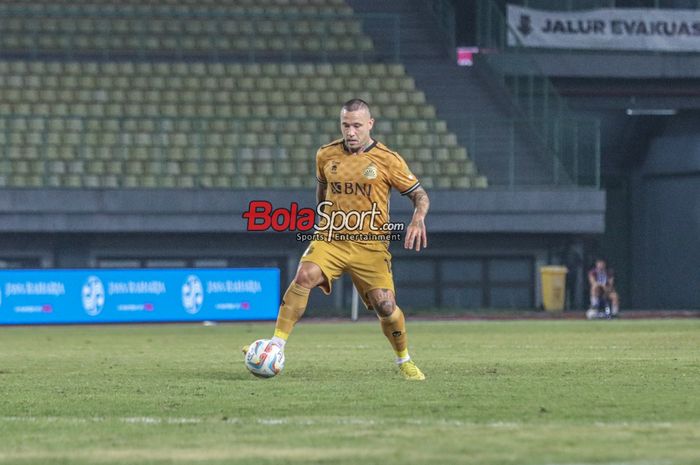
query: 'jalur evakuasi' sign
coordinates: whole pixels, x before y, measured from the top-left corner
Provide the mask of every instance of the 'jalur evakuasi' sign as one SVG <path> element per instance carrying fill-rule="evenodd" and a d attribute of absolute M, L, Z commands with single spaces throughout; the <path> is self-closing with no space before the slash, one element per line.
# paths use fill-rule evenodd
<path fill-rule="evenodd" d="M 682 52 L 700 52 L 700 10 L 637 9 L 601 9 L 582 11 L 542 11 L 509 4 L 507 8 L 508 34 L 508 45 L 547 48 L 630 50 Z"/>

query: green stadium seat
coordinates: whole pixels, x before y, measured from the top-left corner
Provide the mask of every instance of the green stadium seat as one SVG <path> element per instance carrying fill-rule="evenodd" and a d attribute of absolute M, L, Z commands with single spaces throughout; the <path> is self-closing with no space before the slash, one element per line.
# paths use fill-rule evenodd
<path fill-rule="evenodd" d="M 449 149 L 445 147 L 437 147 L 433 149 L 433 154 L 435 159 L 439 161 L 447 161 L 451 160 L 450 155 Z"/>
<path fill-rule="evenodd" d="M 451 134 L 450 133 L 446 134 L 442 134 L 438 135 L 439 140 L 440 144 L 445 146 L 452 147 L 456 146 L 457 144 L 457 139 L 455 134 Z"/>
<path fill-rule="evenodd" d="M 242 174 L 243 175 L 251 175 L 255 173 L 255 166 L 253 162 L 249 161 L 242 161 L 238 163 L 238 173 Z"/>
<path fill-rule="evenodd" d="M 284 178 L 286 183 L 282 184 L 286 187 L 293 188 L 298 188 L 305 187 L 303 178 L 302 178 L 298 176 L 287 176 Z"/>
<path fill-rule="evenodd" d="M 232 187 L 235 189 L 245 189 L 249 187 L 249 185 L 247 177 L 239 176 L 232 179 Z"/>
<path fill-rule="evenodd" d="M 411 105 L 403 105 L 399 107 L 399 112 L 400 118 L 405 119 L 414 119 L 419 118 L 419 110 L 417 106 Z"/>
<path fill-rule="evenodd" d="M 194 177 L 192 176 L 180 176 L 176 178 L 176 185 L 178 188 L 191 189 L 197 187 L 197 183 Z"/>
<path fill-rule="evenodd" d="M 228 161 L 224 162 L 220 162 L 219 165 L 219 174 L 227 176 L 231 176 L 236 174 L 237 173 L 236 166 L 234 162 Z"/>
<path fill-rule="evenodd" d="M 249 183 L 250 187 L 255 188 L 264 188 L 269 187 L 268 181 L 266 176 L 254 175 L 249 177 Z"/>
<path fill-rule="evenodd" d="M 412 92 L 408 91 L 406 94 L 408 103 L 415 105 L 425 105 L 426 103 L 426 99 L 425 94 L 421 91 L 416 91 Z"/>
<path fill-rule="evenodd" d="M 440 145 L 439 143 L 438 136 L 434 134 L 430 133 L 426 133 L 428 134 L 422 134 L 421 137 L 424 146 L 434 147 Z"/>
<path fill-rule="evenodd" d="M 462 161 L 460 165 L 460 171 L 466 174 L 474 176 L 477 172 L 474 162 L 470 161 Z"/>
<path fill-rule="evenodd" d="M 82 177 L 82 183 L 83 187 L 90 188 L 101 188 L 102 184 L 101 180 L 99 176 L 91 175 L 87 175 Z"/>
<path fill-rule="evenodd" d="M 447 125 L 445 121 L 439 120 L 432 120 L 431 122 L 432 128 L 432 132 L 437 133 L 444 133 L 448 132 Z"/>
<path fill-rule="evenodd" d="M 488 186 L 487 178 L 484 176 L 478 176 L 474 178 L 473 179 L 473 187 L 480 188 L 487 188 Z"/>
<path fill-rule="evenodd" d="M 421 185 L 424 187 L 429 189 L 434 187 L 434 181 L 432 177 L 430 176 L 424 176 L 422 177 L 421 178 Z"/>
<path fill-rule="evenodd" d="M 26 184 L 25 177 L 21 175 L 10 175 L 6 177 L 2 176 L 3 180 L 6 179 L 6 183 L 7 187 L 14 187 L 12 188 L 21 187 L 26 187 Z"/>
<path fill-rule="evenodd" d="M 22 75 L 0 76 L 0 91 L 17 120 L 9 133 L 0 126 L 0 143 L 9 146 L 3 152 L 13 160 L 66 161 L 65 175 L 79 175 L 82 185 L 105 186 L 105 176 L 112 176 L 112 187 L 154 185 L 142 177 L 150 175 L 171 179 L 154 183 L 158 186 L 189 185 L 228 188 L 260 184 L 260 179 L 250 178 L 236 183 L 217 180 L 224 170 L 228 178 L 237 177 L 240 159 L 261 164 L 242 166 L 241 174 L 260 177 L 291 176 L 300 178 L 291 185 L 313 185 L 314 154 L 319 146 L 339 137 L 338 104 L 356 95 L 371 101 L 377 121 L 374 133 L 408 159 L 434 163 L 431 173 L 456 172 L 477 176 L 465 151 L 425 100 L 401 65 L 344 63 L 304 64 L 267 63 L 151 62 L 27 61 L 23 66 L 0 60 L 0 69 L 24 70 Z M 25 176 L 44 169 L 32 163 L 19 165 Z M 41 182 L 68 185 L 68 179 L 40 176 Z M 349 79 L 336 73 L 345 69 L 366 79 Z M 487 185 L 484 178 L 469 185 Z M 193 181 L 172 180 L 179 176 Z M 50 173 L 56 167 L 45 164 Z M 388 78 L 374 77 L 384 72 Z"/>
<path fill-rule="evenodd" d="M 453 186 L 453 179 L 449 177 L 443 176 L 438 178 L 437 178 L 435 183 L 435 187 L 442 189 L 451 189 Z"/>
<path fill-rule="evenodd" d="M 105 173 L 109 175 L 120 176 L 125 174 L 125 167 L 126 163 L 119 161 L 111 160 L 106 163 L 105 168 Z"/>
<path fill-rule="evenodd" d="M 81 176 L 76 174 L 69 174 L 62 177 L 62 187 L 75 188 L 79 188 L 83 187 Z"/>
<path fill-rule="evenodd" d="M 382 117 L 397 120 L 401 118 L 400 106 L 393 105 L 386 105 L 380 108 L 380 110 Z"/>
<path fill-rule="evenodd" d="M 430 105 L 424 105 L 426 106 L 419 107 L 419 116 L 422 118 L 428 119 L 432 119 L 436 118 L 436 115 L 435 108 Z"/>
<path fill-rule="evenodd" d="M 452 180 L 453 186 L 456 188 L 463 189 L 467 189 L 472 187 L 471 178 L 467 177 L 454 177 Z"/>
<path fill-rule="evenodd" d="M 418 134 L 413 134 L 409 133 L 409 134 L 405 136 L 404 144 L 401 145 L 403 145 L 414 148 L 419 147 L 422 145 L 422 137 Z"/>
<path fill-rule="evenodd" d="M 100 179 L 102 188 L 115 189 L 119 187 L 120 187 L 119 180 L 118 176 L 108 175 L 106 176 L 102 176 Z"/>
<path fill-rule="evenodd" d="M 450 150 L 450 159 L 455 160 L 466 160 L 468 159 L 467 154 L 467 150 L 463 147 L 452 147 L 448 150 Z"/>
<path fill-rule="evenodd" d="M 416 151 L 416 159 L 420 161 L 432 161 L 433 159 L 432 151 L 430 149 L 426 148 L 418 148 Z"/>

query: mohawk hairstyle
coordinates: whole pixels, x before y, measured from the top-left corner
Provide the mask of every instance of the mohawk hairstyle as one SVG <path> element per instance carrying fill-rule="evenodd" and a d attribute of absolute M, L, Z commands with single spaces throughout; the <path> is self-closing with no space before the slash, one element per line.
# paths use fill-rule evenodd
<path fill-rule="evenodd" d="M 341 111 L 344 110 L 350 112 L 352 112 L 364 109 L 370 114 L 370 109 L 368 104 L 363 100 L 356 98 L 347 101 L 343 105 Z"/>

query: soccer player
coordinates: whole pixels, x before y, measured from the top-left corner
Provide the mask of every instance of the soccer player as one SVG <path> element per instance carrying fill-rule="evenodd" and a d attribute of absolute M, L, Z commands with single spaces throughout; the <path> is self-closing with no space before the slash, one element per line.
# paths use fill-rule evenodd
<path fill-rule="evenodd" d="M 612 269 L 608 269 L 605 260 L 601 259 L 597 259 L 595 263 L 595 267 L 589 271 L 588 276 L 590 288 L 590 308 L 589 312 L 594 310 L 597 311 L 600 304 L 600 298 L 604 299 L 611 308 L 609 316 L 617 316 L 619 312 L 619 298 L 614 286 L 614 273 Z"/>
<path fill-rule="evenodd" d="M 414 212 L 404 238 L 404 248 L 417 251 L 427 247 L 427 236 L 425 218 L 429 208 L 429 197 L 401 156 L 370 136 L 374 121 L 367 103 L 359 99 L 352 99 L 343 105 L 340 114 L 340 126 L 342 138 L 321 147 L 316 154 L 317 202 L 322 203 L 326 221 L 321 221 L 318 226 L 316 239 L 312 241 L 301 258 L 297 273 L 282 299 L 272 341 L 283 349 L 295 324 L 303 316 L 311 289 L 319 286 L 325 294 L 330 294 L 333 282 L 347 271 L 365 305 L 377 314 L 383 332 L 394 350 L 398 367 L 404 378 L 410 380 L 424 380 L 425 376 L 409 355 L 404 314 L 396 304 L 390 254 L 384 228 L 389 219 L 389 198 L 392 187 L 411 200 L 414 206 Z M 339 229 L 333 230 L 331 224 Z"/>

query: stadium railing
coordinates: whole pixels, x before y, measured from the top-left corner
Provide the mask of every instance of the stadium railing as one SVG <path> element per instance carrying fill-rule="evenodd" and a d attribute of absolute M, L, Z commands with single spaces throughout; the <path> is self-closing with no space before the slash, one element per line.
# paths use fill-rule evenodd
<path fill-rule="evenodd" d="M 523 118 L 529 121 L 535 134 L 539 137 L 542 144 L 552 158 L 558 160 L 562 169 L 556 171 L 559 177 L 568 176 L 575 179 L 578 174 L 573 171 L 575 167 L 567 160 L 571 157 L 563 151 L 574 147 L 578 151 L 590 147 L 592 151 L 587 155 L 592 159 L 599 159 L 600 149 L 599 123 L 577 117 L 557 91 L 547 76 L 542 73 L 538 65 L 521 46 L 510 47 L 507 43 L 508 27 L 504 12 L 494 0 L 478 0 L 477 23 L 477 40 L 481 52 L 475 56 L 477 63 L 483 64 L 495 80 L 505 88 Z M 584 127 L 592 127 L 593 134 L 589 134 L 590 139 L 584 140 L 579 130 Z M 507 71 L 502 65 L 507 50 Z M 599 186 L 599 175 L 592 185 Z M 591 139 L 594 143 L 591 147 Z"/>
<path fill-rule="evenodd" d="M 483 158 L 489 158 L 488 163 L 491 167 L 491 172 L 496 171 L 503 174 L 497 176 L 488 174 L 489 187 L 499 187 L 518 188 L 536 186 L 600 188 L 600 129 L 599 120 L 591 118 L 562 118 L 555 119 L 551 127 L 551 132 L 547 137 L 555 150 L 542 152 L 540 144 L 530 145 L 533 126 L 546 127 L 550 122 L 534 119 L 510 119 L 495 121 L 473 118 L 468 119 L 468 136 L 466 146 L 470 159 L 479 167 L 486 163 Z M 479 136 L 480 128 L 495 124 L 505 125 L 506 130 L 503 139 L 497 141 Z"/>
<path fill-rule="evenodd" d="M 447 52 L 448 56 L 452 57 L 454 53 L 456 45 L 456 26 L 455 11 L 453 3 L 448 0 L 424 0 L 437 25 Z"/>

